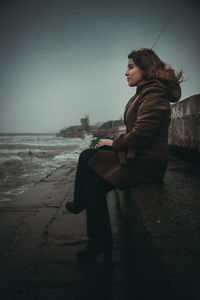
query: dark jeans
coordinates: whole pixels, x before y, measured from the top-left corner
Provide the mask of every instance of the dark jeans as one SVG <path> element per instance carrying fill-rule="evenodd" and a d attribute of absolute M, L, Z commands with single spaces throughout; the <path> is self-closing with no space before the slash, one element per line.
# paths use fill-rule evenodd
<path fill-rule="evenodd" d="M 81 151 L 79 158 L 76 172 L 74 192 L 74 201 L 79 207 L 86 208 L 87 228 L 87 234 L 90 242 L 99 245 L 112 245 L 112 234 L 110 221 L 107 203 L 106 194 L 111 190 L 116 189 L 113 185 L 102 177 L 97 174 L 88 164 L 88 162 L 96 152 L 102 150 L 89 148 Z"/>

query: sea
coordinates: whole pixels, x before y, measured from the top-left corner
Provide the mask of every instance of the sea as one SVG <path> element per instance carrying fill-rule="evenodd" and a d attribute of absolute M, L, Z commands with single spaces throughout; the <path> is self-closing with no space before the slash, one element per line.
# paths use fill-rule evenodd
<path fill-rule="evenodd" d="M 77 162 L 80 152 L 85 149 L 90 147 L 90 145 L 93 139 L 93 135 L 86 134 L 81 138 L 69 138 L 56 136 L 55 134 L 10 134 L 8 135 L 0 135 L 0 202 L 7 202 L 12 200 L 30 187 L 53 171 L 62 166 L 68 166 Z"/>

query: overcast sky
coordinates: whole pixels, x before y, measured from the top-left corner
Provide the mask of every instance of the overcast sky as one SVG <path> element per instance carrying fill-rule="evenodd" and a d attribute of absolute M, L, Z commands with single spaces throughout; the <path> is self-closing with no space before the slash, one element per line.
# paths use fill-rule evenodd
<path fill-rule="evenodd" d="M 200 23 L 198 1 L 192 0 L 145 1 L 131 0 L 99 1 L 35 0 L 17 1 L 7 0 L 0 6 L 0 37 L 1 41 L 0 54 L 0 132 L 57 132 L 64 127 L 80 124 L 80 118 L 88 114 L 91 124 L 98 122 L 104 122 L 111 119 L 119 119 L 123 114 L 124 108 L 129 99 L 135 92 L 135 88 L 129 88 L 124 74 L 127 66 L 127 56 L 132 49 L 138 49 L 142 47 L 151 48 L 163 27 L 171 20 L 154 49 L 160 58 L 178 71 L 182 68 L 184 73 L 185 82 L 182 83 L 182 99 L 200 93 L 199 69 L 200 65 Z"/>

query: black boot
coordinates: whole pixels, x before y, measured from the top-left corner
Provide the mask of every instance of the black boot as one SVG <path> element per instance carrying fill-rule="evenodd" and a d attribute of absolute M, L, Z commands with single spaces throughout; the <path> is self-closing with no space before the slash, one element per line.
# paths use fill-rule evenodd
<path fill-rule="evenodd" d="M 86 249 L 78 251 L 77 253 L 77 257 L 79 261 L 89 262 L 94 260 L 98 254 L 103 253 L 104 253 L 104 261 L 107 262 L 112 262 L 112 245 L 105 245 L 107 246 L 93 244 L 89 242 L 87 247 L 86 248 Z"/>
<path fill-rule="evenodd" d="M 71 202 L 67 202 L 65 205 L 65 207 L 70 213 L 77 214 L 79 213 L 86 208 L 83 207 L 80 207 L 73 202 L 75 201 L 69 201 Z"/>

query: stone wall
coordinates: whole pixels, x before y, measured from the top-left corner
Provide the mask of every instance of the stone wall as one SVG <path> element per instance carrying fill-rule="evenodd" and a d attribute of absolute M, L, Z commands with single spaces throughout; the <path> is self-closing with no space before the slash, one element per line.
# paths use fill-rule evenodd
<path fill-rule="evenodd" d="M 143 295 L 143 300 L 195 300 L 200 299 L 199 270 L 200 270 L 200 241 L 199 237 L 200 231 L 200 208 L 199 204 L 200 184 L 200 170 L 199 165 L 185 163 L 170 156 L 170 158 L 166 174 L 163 182 L 154 184 L 144 184 L 122 191 L 116 190 L 116 199 L 122 214 L 128 235 L 130 256 L 131 258 L 132 267 L 137 269 L 140 282 L 140 288 Z"/>
<path fill-rule="evenodd" d="M 192 150 L 200 152 L 200 94 L 197 94 L 171 105 L 171 121 L 169 129 L 169 137 L 168 142 L 170 146 L 175 146 L 183 148 L 188 150 Z"/>

